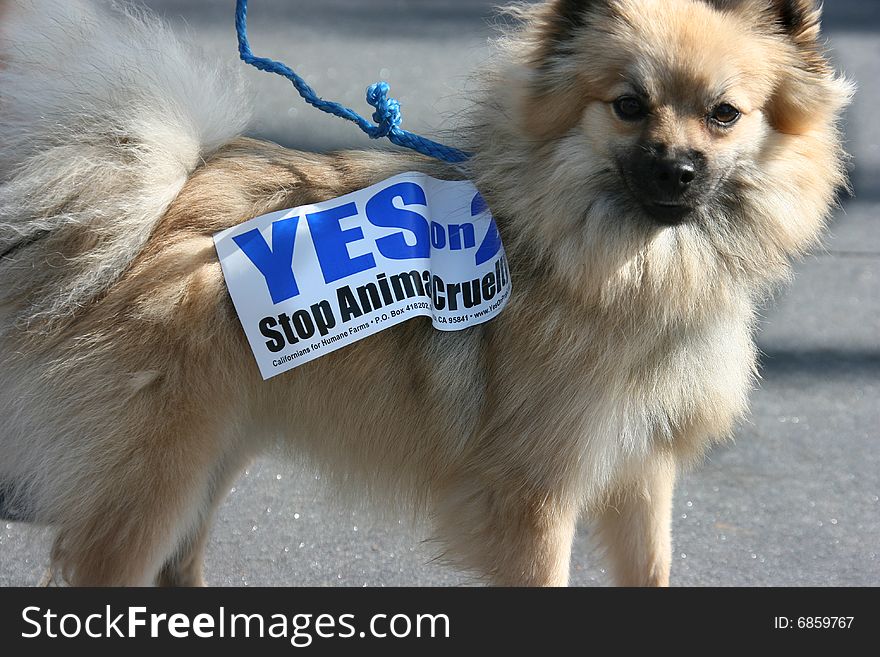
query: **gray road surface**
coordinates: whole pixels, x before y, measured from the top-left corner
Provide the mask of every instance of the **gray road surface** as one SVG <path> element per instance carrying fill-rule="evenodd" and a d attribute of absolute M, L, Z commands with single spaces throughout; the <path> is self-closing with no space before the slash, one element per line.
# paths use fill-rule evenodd
<path fill-rule="evenodd" d="M 738 430 L 735 444 L 714 450 L 705 465 L 683 478 L 676 495 L 673 584 L 705 586 L 880 585 L 880 404 L 880 229 L 880 126 L 875 111 L 880 101 L 880 22 L 874 1 L 835 0 L 826 3 L 826 27 L 839 63 L 861 87 L 849 116 L 848 131 L 856 194 L 836 216 L 826 250 L 800 264 L 796 283 L 766 310 L 759 342 L 764 352 L 762 387 L 752 395 L 752 419 Z M 363 89 L 371 82 L 384 77 L 403 103 L 406 127 L 436 135 L 452 128 L 465 105 L 469 73 L 487 56 L 493 3 L 481 0 L 251 0 L 251 31 L 255 52 L 282 59 L 304 74 L 322 94 L 363 110 Z M 213 585 L 453 585 L 470 583 L 464 574 L 429 563 L 433 555 L 423 529 L 406 518 L 385 517 L 336 505 L 316 474 L 270 457 L 258 462 L 236 483 L 215 525 L 207 565 L 207 581 Z M 351 126 L 306 107 L 283 79 L 249 71 L 259 109 L 255 133 L 292 146 L 322 150 L 353 146 L 374 146 Z M 192 38 L 220 56 L 235 57 L 231 0 L 151 0 L 149 4 L 191 31 Z M 20 525 L 0 526 L 0 585 L 32 585 L 39 580 L 49 546 L 42 532 Z M 585 527 L 578 536 L 573 559 L 572 584 L 590 586 L 610 583 Z"/>

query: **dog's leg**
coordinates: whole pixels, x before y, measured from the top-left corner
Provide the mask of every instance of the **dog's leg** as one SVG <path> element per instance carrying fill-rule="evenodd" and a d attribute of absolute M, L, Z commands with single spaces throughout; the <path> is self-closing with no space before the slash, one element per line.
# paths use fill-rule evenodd
<path fill-rule="evenodd" d="M 614 493 L 611 498 L 608 506 L 599 518 L 598 529 L 599 538 L 607 549 L 616 583 L 622 586 L 668 586 L 671 561 L 671 523 L 672 501 L 676 470 L 675 463 L 671 456 L 663 456 L 646 467 L 639 481 Z"/>
<path fill-rule="evenodd" d="M 528 511 L 511 515 L 501 515 L 495 518 L 492 542 L 487 555 L 494 560 L 494 567 L 490 570 L 492 584 L 499 586 L 528 586 L 559 587 L 568 585 L 571 550 L 576 524 L 576 514 L 557 509 L 545 509 L 537 512 Z"/>
<path fill-rule="evenodd" d="M 209 536 L 213 518 L 212 512 L 200 525 L 190 538 L 185 539 L 175 555 L 165 563 L 157 578 L 157 585 L 161 587 L 201 587 L 205 586 L 203 570 L 205 547 Z"/>
<path fill-rule="evenodd" d="M 571 549 L 577 518 L 576 505 L 556 500 L 547 493 L 530 495 L 472 488 L 477 484 L 469 483 L 456 490 L 448 491 L 437 510 L 439 539 L 447 548 L 447 558 L 480 573 L 492 584 L 498 586 L 567 586 Z"/>
<path fill-rule="evenodd" d="M 182 541 L 175 554 L 164 564 L 157 579 L 157 585 L 161 587 L 198 587 L 205 586 L 203 571 L 205 551 L 216 510 L 225 497 L 232 483 L 244 467 L 246 459 L 236 458 L 230 460 L 220 468 L 220 474 L 214 479 L 218 482 L 213 487 L 211 504 L 208 512 L 195 530 Z"/>

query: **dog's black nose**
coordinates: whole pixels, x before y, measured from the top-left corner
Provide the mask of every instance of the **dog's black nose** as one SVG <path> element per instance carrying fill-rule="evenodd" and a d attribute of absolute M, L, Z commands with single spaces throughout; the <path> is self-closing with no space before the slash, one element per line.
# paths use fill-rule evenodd
<path fill-rule="evenodd" d="M 693 159 L 685 155 L 674 157 L 660 157 L 655 161 L 654 172 L 654 179 L 658 191 L 670 201 L 677 199 L 685 193 L 696 178 L 696 167 Z"/>
<path fill-rule="evenodd" d="M 649 215 L 660 223 L 672 225 L 682 223 L 692 214 L 694 209 L 702 202 L 706 189 L 708 163 L 705 154 L 695 149 L 673 148 L 658 143 L 641 144 L 632 151 L 630 156 L 622 160 L 621 170 L 632 193 Z"/>

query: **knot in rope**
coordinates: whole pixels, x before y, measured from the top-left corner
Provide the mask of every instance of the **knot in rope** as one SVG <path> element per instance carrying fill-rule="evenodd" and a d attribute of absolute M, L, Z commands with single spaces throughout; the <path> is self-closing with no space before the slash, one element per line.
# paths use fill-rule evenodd
<path fill-rule="evenodd" d="M 375 139 L 388 137 L 402 122 L 401 110 L 399 101 L 388 97 L 389 85 L 385 82 L 376 82 L 367 89 L 366 101 L 376 110 L 372 116 L 373 120 L 377 125 L 369 136 Z"/>

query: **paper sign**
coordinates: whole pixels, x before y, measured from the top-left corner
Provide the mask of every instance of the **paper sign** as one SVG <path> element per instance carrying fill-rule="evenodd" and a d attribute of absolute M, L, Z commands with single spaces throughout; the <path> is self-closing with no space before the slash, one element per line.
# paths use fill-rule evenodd
<path fill-rule="evenodd" d="M 263 215 L 217 234 L 214 239 L 229 292 L 264 379 L 268 379 L 414 317 L 428 316 L 437 330 L 456 331 L 486 322 L 498 315 L 509 300 L 511 285 L 507 262 L 495 222 L 476 188 L 468 181 L 443 181 L 418 173 L 406 173 L 334 200 Z"/>

